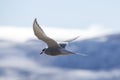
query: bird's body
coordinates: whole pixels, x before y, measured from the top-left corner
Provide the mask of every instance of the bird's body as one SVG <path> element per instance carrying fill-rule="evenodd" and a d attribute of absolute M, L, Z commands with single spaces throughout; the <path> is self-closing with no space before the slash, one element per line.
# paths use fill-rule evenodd
<path fill-rule="evenodd" d="M 62 54 L 60 50 L 62 49 L 59 47 L 58 48 L 50 47 L 51 48 L 47 48 L 45 52 L 47 55 L 53 55 L 54 56 Z"/>
<path fill-rule="evenodd" d="M 53 47 L 49 47 L 51 48 L 47 48 L 45 52 L 47 55 L 51 55 L 54 56 L 59 55 L 63 55 L 63 53 L 61 51 L 62 48 L 58 47 L 59 48 L 54 47 L 56 48 Z"/>
<path fill-rule="evenodd" d="M 57 47 L 59 48 L 49 47 L 51 48 L 47 48 L 45 52 L 47 55 L 57 56 L 58 55 L 62 55 L 73 54 L 75 54 L 71 52 L 64 49 L 65 48 Z"/>
<path fill-rule="evenodd" d="M 54 56 L 61 55 L 74 54 L 76 54 L 65 49 L 66 45 L 66 44 L 63 43 L 59 44 L 54 40 L 50 38 L 46 35 L 42 29 L 38 24 L 36 19 L 35 18 L 33 25 L 34 34 L 38 37 L 37 38 L 45 42 L 46 44 L 47 42 L 48 48 L 44 48 L 41 53 L 41 54 L 44 53 L 48 55 Z M 64 41 L 65 42 L 69 42 L 74 40 L 78 37 L 68 40 Z"/>

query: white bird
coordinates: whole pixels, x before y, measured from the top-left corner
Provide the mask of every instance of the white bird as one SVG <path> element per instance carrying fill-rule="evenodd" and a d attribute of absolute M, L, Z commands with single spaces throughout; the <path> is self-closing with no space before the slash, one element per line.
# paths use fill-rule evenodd
<path fill-rule="evenodd" d="M 65 43 L 59 43 L 59 44 L 54 40 L 47 36 L 37 22 L 36 18 L 33 23 L 33 29 L 34 33 L 38 39 L 39 39 L 45 42 L 46 44 L 47 42 L 48 48 L 44 48 L 40 54 L 44 53 L 48 55 L 54 56 L 61 55 L 74 54 L 76 54 L 72 52 L 65 49 L 66 45 Z M 69 42 L 74 40 L 78 38 L 79 37 L 75 37 L 75 38 L 69 40 L 63 41 L 65 42 Z"/>

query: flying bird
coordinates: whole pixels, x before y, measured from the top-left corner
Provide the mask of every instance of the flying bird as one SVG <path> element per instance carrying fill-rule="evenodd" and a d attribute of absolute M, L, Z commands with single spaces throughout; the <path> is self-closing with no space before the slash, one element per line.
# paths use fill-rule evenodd
<path fill-rule="evenodd" d="M 43 49 L 40 54 L 46 53 L 45 54 L 53 56 L 62 55 L 73 54 L 77 54 L 75 53 L 74 53 L 65 49 L 65 48 L 67 44 L 65 43 L 59 43 L 59 44 L 54 40 L 47 36 L 43 30 L 39 25 L 37 22 L 36 18 L 33 23 L 33 29 L 34 33 L 38 39 L 42 40 L 43 41 L 47 44 L 48 47 Z M 75 37 L 75 38 L 69 40 L 63 41 L 66 42 L 70 42 L 78 38 L 79 37 Z"/>

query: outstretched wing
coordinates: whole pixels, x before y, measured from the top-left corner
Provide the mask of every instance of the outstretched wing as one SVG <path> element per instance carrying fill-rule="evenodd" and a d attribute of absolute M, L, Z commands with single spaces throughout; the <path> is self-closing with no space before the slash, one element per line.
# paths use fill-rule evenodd
<path fill-rule="evenodd" d="M 65 48 L 68 43 L 78 38 L 79 36 L 76 37 L 68 40 L 66 40 L 58 44 L 63 48 Z"/>
<path fill-rule="evenodd" d="M 70 42 L 76 40 L 79 36 L 76 37 L 68 40 L 62 41 L 65 42 Z"/>
<path fill-rule="evenodd" d="M 59 46 L 56 41 L 55 41 L 47 36 L 37 22 L 36 18 L 33 23 L 33 29 L 34 33 L 37 37 L 39 39 L 45 42 L 46 44 L 47 42 L 48 47 L 59 47 Z"/>

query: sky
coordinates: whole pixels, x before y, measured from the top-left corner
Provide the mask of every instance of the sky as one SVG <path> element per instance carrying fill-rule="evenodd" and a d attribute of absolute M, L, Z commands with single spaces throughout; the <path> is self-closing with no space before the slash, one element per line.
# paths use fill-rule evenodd
<path fill-rule="evenodd" d="M 38 21 L 41 26 L 44 26 L 48 28 L 58 28 L 75 29 L 79 30 L 84 29 L 90 29 L 91 25 L 93 29 L 93 26 L 97 25 L 97 27 L 104 29 L 102 30 L 110 29 L 114 32 L 119 32 L 120 30 L 120 26 L 119 28 L 120 22 L 120 0 L 0 0 L 0 28 L 3 27 L 10 26 L 26 28 L 31 28 L 34 19 L 37 18 Z"/>
<path fill-rule="evenodd" d="M 32 72 L 38 72 L 38 67 L 40 70 L 39 65 L 34 62 L 23 57 L 24 55 L 25 54 L 20 51 L 15 49 L 11 49 L 13 44 L 14 43 L 3 43 L 1 40 L 7 40 L 20 41 L 25 41 L 29 39 L 37 39 L 34 34 L 32 28 L 33 22 L 36 17 L 40 25 L 44 30 L 46 34 L 54 39 L 64 40 L 78 36 L 80 36 L 79 39 L 84 39 L 99 36 L 113 32 L 120 32 L 120 0 L 0 0 L 0 40 L 1 45 L 0 48 L 6 51 L 13 53 L 13 56 L 7 55 L 6 60 L 0 60 L 1 65 L 0 66 L 5 67 L 12 67 L 8 69 L 10 69 L 18 67 L 21 68 L 29 70 L 35 70 Z M 89 72 L 83 71 L 79 73 L 80 72 L 74 71 L 76 72 L 70 71 L 69 74 L 66 72 L 68 78 L 69 79 L 73 76 L 77 77 L 76 76 L 81 78 L 78 74 L 82 75 L 82 78 L 85 77 L 85 78 L 89 77 L 94 79 L 98 79 L 102 77 L 101 76 L 105 77 L 112 76 L 116 78 L 116 74 L 119 78 L 119 75 L 120 71 L 116 70 L 117 71 L 107 72 L 97 72 L 99 73 L 93 72 Z M 12 70 L 8 70 L 8 78 L 7 75 L 3 78 L 11 79 L 15 75 L 19 74 L 14 71 L 12 73 Z M 55 74 L 60 75 L 62 71 L 62 73 L 65 73 L 65 71 L 64 71 L 60 69 L 55 72 Z M 26 64 L 24 65 L 17 64 L 18 60 L 21 64 Z M 27 65 L 32 65 L 32 67 L 27 68 Z M 6 47 L 10 47 L 10 49 L 6 49 Z M 16 53 L 17 57 L 15 57 L 14 53 Z M 45 72 L 46 68 L 42 71 Z M 23 53 L 18 55 L 17 53 Z M 50 67 L 50 70 L 53 71 Z M 65 75 L 61 76 L 64 77 L 64 76 Z"/>

